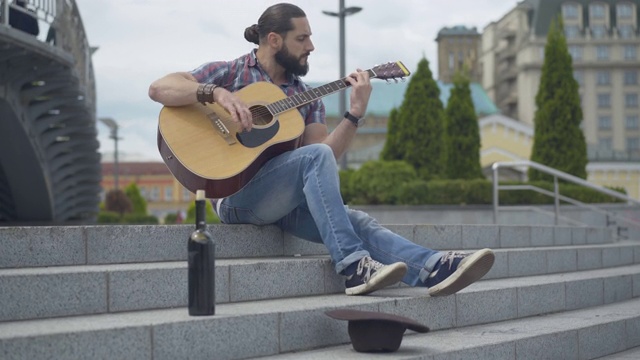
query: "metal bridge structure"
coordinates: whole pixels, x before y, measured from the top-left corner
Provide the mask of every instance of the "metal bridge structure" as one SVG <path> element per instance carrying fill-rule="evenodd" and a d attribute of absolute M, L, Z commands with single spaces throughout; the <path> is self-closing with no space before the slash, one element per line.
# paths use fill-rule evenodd
<path fill-rule="evenodd" d="M 65 224 L 94 222 L 98 211 L 101 179 L 99 145 L 96 126 L 96 91 L 91 56 L 95 49 L 89 46 L 80 14 L 74 0 L 0 0 L 0 225 L 23 223 Z"/>

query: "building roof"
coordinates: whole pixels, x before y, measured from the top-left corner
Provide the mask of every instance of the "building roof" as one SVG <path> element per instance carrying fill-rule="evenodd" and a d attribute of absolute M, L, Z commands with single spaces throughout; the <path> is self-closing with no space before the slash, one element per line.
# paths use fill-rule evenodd
<path fill-rule="evenodd" d="M 480 116 L 484 116 L 499 113 L 500 111 L 490 98 L 481 85 L 477 83 L 471 83 L 470 86 L 472 100 L 477 114 Z M 440 98 L 445 107 L 448 102 L 453 84 L 449 83 L 444 83 L 438 82 L 438 86 L 440 87 Z"/>
<path fill-rule="evenodd" d="M 393 108 L 399 108 L 402 103 L 408 83 L 408 81 L 393 83 L 395 82 L 388 83 L 375 79 L 371 82 L 373 89 L 368 105 L 367 114 L 379 116 L 388 116 L 390 112 Z M 471 83 L 470 87 L 476 113 L 481 116 L 499 113 L 499 109 L 491 100 L 480 84 L 476 83 Z M 327 116 L 331 117 L 335 117 L 339 116 L 339 93 L 334 93 L 322 99 L 325 105 Z M 446 107 L 453 84 L 446 84 L 439 81 L 437 83 L 440 89 L 440 99 Z M 325 83 L 309 83 L 310 86 L 315 87 L 323 85 Z M 347 105 L 348 107 L 350 89 L 347 89 Z"/>
<path fill-rule="evenodd" d="M 476 27 L 468 28 L 462 25 L 457 25 L 452 27 L 445 27 L 440 30 L 439 31 L 436 38 L 436 41 L 440 39 L 440 37 L 445 36 L 478 36 L 482 35 L 478 32 Z"/>
<path fill-rule="evenodd" d="M 152 175 L 171 175 L 170 171 L 163 162 L 118 162 L 118 174 L 121 176 L 129 176 Z M 115 164 L 112 162 L 105 162 L 101 164 L 102 166 L 102 176 L 110 176 L 114 175 Z"/>

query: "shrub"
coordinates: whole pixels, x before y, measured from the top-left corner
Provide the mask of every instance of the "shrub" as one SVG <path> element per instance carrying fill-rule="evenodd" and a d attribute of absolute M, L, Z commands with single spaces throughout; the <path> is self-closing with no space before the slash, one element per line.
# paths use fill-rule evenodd
<path fill-rule="evenodd" d="M 129 224 L 158 224 L 159 222 L 158 218 L 152 215 L 141 214 L 135 213 L 129 213 L 122 216 L 122 223 Z"/>
<path fill-rule="evenodd" d="M 116 224 L 120 222 L 121 217 L 119 213 L 110 211 L 100 211 L 98 214 L 97 219 L 97 223 L 100 224 Z"/>
<path fill-rule="evenodd" d="M 206 201 L 205 208 L 205 215 L 207 224 L 215 224 L 220 223 L 220 219 L 214 212 L 210 201 Z M 187 211 L 187 216 L 183 223 L 188 224 L 195 224 L 195 202 L 192 202 L 190 206 Z"/>
<path fill-rule="evenodd" d="M 353 196 L 352 201 L 359 204 L 393 204 L 397 203 L 400 193 L 400 189 L 404 183 L 417 180 L 417 174 L 413 167 L 409 164 L 403 161 L 368 161 L 351 176 L 349 187 L 350 191 Z"/>

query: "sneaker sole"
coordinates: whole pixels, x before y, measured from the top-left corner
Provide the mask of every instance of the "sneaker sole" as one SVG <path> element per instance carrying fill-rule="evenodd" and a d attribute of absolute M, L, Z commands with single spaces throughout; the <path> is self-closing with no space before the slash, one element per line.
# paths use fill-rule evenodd
<path fill-rule="evenodd" d="M 494 263 L 495 259 L 494 253 L 489 249 L 482 249 L 471 255 L 466 262 L 447 278 L 437 285 L 429 289 L 428 292 L 430 296 L 445 296 L 453 294 L 472 284 L 484 276 L 490 270 Z"/>
<path fill-rule="evenodd" d="M 375 291 L 397 283 L 402 280 L 408 269 L 406 264 L 401 262 L 388 265 L 383 269 L 379 271 L 368 283 L 354 287 L 345 289 L 345 293 L 348 295 L 365 295 Z"/>

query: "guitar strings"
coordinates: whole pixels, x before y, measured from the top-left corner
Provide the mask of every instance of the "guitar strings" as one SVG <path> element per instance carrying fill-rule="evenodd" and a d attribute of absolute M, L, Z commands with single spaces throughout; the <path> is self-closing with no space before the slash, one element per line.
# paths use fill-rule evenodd
<path fill-rule="evenodd" d="M 307 90 L 303 92 L 284 99 L 279 100 L 268 105 L 260 105 L 259 107 L 251 108 L 250 109 L 253 118 L 257 117 L 274 116 L 280 112 L 273 113 L 267 106 L 282 103 L 286 111 L 306 104 L 316 99 L 308 100 L 303 99 L 305 96 L 312 98 L 317 95 L 314 93 L 318 90 L 322 92 L 324 87 L 329 86 L 331 89 L 331 85 L 334 84 L 338 86 L 338 90 L 336 90 L 323 95 L 327 95 L 331 93 L 337 91 L 344 90 L 350 85 L 343 80 L 345 79 L 341 79 L 331 83 L 318 87 Z M 284 101 L 296 96 L 301 99 L 302 97 L 303 103 L 297 105 L 294 103 L 292 108 L 291 104 Z M 340 83 L 346 88 L 340 88 Z"/>

